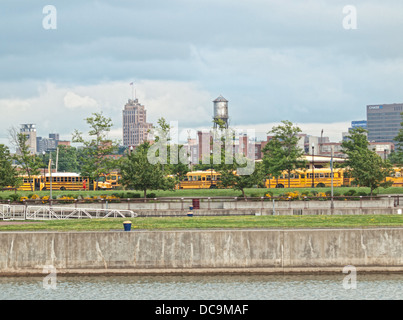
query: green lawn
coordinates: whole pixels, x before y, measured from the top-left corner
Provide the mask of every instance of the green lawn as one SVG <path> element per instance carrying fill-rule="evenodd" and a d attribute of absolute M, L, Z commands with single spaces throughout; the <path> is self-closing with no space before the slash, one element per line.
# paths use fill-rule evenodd
<path fill-rule="evenodd" d="M 185 189 L 187 190 L 164 191 L 160 190 L 148 191 L 149 194 L 152 193 L 157 197 L 240 197 L 242 192 L 231 189 Z M 326 191 L 330 191 L 330 187 L 326 187 L 324 188 L 290 188 L 276 189 L 254 188 L 248 188 L 245 192 L 248 197 L 261 197 L 268 193 L 268 191 L 272 192 L 274 196 L 278 196 L 287 192 L 298 191 L 299 193 L 316 191 L 325 193 Z M 127 197 L 130 193 L 137 194 L 141 197 L 143 192 L 131 190 L 115 190 L 111 191 L 53 191 L 52 194 L 55 197 L 66 195 L 77 197 L 90 197 L 104 195 L 110 195 L 116 193 Z M 352 189 L 357 192 L 362 192 L 369 193 L 369 188 L 337 187 L 339 188 L 334 188 L 334 195 L 338 194 L 342 195 L 346 192 Z M 392 187 L 384 189 L 382 187 L 375 192 L 379 194 L 403 194 L 403 187 Z M 17 193 L 20 197 L 25 196 L 29 197 L 31 195 L 35 194 L 41 197 L 45 196 L 49 196 L 49 191 L 38 191 L 34 192 L 30 191 L 18 191 Z M 16 193 L 13 191 L 2 191 L 0 194 L 0 199 L 7 199 L 10 195 Z"/>
<path fill-rule="evenodd" d="M 403 216 L 399 215 L 351 215 L 329 216 L 316 216 L 311 215 L 301 216 L 237 216 L 199 217 L 195 216 L 191 217 L 184 216 L 182 217 L 154 217 L 125 219 L 121 218 L 93 219 L 40 221 L 36 221 L 28 224 L 10 225 L 0 225 L 0 231 L 94 231 L 123 230 L 123 221 L 128 220 L 132 221 L 132 230 L 163 230 L 186 229 L 232 229 L 240 228 L 244 229 L 267 228 L 337 228 L 378 227 L 399 227 L 403 226 Z"/>

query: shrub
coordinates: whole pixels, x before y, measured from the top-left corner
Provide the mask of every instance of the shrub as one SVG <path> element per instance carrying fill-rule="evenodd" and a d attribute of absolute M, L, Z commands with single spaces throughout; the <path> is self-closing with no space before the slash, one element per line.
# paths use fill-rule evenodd
<path fill-rule="evenodd" d="M 11 194 L 7 196 L 7 200 L 8 199 L 12 201 L 16 201 L 20 199 L 20 195 L 16 194 Z"/>
<path fill-rule="evenodd" d="M 352 196 L 356 194 L 356 190 L 352 189 L 349 190 L 344 193 L 345 196 Z"/>
<path fill-rule="evenodd" d="M 131 198 L 139 198 L 141 197 L 140 194 L 131 192 L 127 192 L 125 196 L 123 193 L 124 196 L 122 197 Z M 154 193 L 150 193 L 154 195 L 154 196 L 151 197 L 155 197 L 155 194 Z M 148 195 L 147 196 L 148 198 Z"/>
<path fill-rule="evenodd" d="M 148 198 L 155 198 L 156 196 L 156 194 L 154 193 L 150 193 L 145 196 Z"/>

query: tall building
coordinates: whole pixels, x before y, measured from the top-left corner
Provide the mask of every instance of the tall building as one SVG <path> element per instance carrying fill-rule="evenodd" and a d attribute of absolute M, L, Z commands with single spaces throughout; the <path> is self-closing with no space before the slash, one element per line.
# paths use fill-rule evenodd
<path fill-rule="evenodd" d="M 398 104 L 369 105 L 367 105 L 367 120 L 368 140 L 371 142 L 394 142 L 395 137 L 397 136 L 401 127 L 402 118 L 401 114 L 403 111 L 403 102 Z"/>
<path fill-rule="evenodd" d="M 49 133 L 49 138 L 45 138 L 39 137 L 36 138 L 37 144 L 37 153 L 41 154 L 48 151 L 55 150 L 59 144 L 59 134 L 57 133 L 51 133 L 50 135 Z"/>
<path fill-rule="evenodd" d="M 29 148 L 31 154 L 35 154 L 37 149 L 36 142 L 36 129 L 35 124 L 21 124 L 20 130 L 20 134 L 21 133 L 28 137 L 27 138 L 26 144 L 30 147 Z"/>
<path fill-rule="evenodd" d="M 137 98 L 135 99 L 129 99 L 124 107 L 123 114 L 123 145 L 127 147 L 132 146 L 137 146 L 141 144 L 146 141 L 148 136 L 148 132 L 152 127 L 152 123 L 147 123 L 146 118 L 146 111 L 144 106 L 139 103 Z"/>

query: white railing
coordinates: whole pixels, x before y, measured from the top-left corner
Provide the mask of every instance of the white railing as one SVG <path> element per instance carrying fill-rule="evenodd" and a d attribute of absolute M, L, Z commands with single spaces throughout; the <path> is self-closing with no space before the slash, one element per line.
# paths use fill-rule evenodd
<path fill-rule="evenodd" d="M 24 206 L 2 205 L 0 208 L 0 219 L 7 220 L 41 220 L 64 219 L 100 218 L 117 217 L 137 217 L 137 213 L 130 210 L 110 209 L 97 209 L 85 208 L 38 206 Z"/>
<path fill-rule="evenodd" d="M 4 220 L 25 220 L 25 210 L 26 206 L 22 205 L 1 205 L 0 208 L 0 218 Z"/>

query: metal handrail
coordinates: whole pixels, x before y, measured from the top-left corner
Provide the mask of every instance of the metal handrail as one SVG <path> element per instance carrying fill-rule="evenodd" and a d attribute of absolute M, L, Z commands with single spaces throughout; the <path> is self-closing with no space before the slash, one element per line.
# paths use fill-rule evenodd
<path fill-rule="evenodd" d="M 95 218 L 122 217 L 124 218 L 129 217 L 133 218 L 138 216 L 138 214 L 131 210 L 111 209 L 86 208 L 64 207 L 42 206 L 6 205 L 0 205 L 0 219 L 7 220 L 46 220 L 59 219 L 82 218 L 88 218 L 90 219 Z"/>

